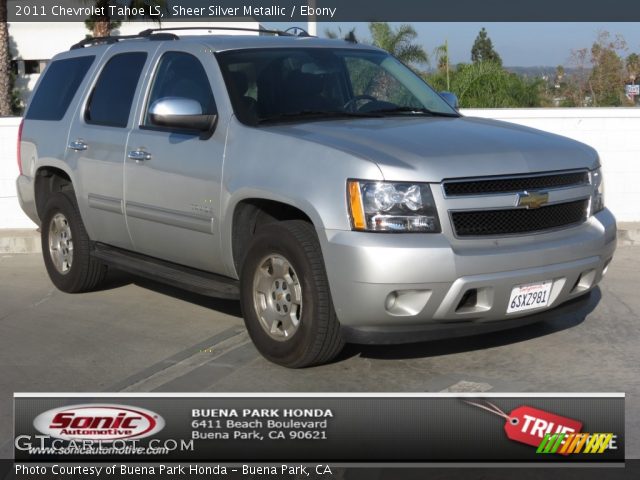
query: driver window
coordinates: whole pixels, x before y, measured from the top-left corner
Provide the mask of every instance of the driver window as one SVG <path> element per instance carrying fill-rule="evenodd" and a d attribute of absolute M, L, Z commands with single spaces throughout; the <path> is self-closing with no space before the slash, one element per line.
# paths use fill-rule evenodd
<path fill-rule="evenodd" d="M 148 101 L 144 121 L 144 126 L 152 126 L 148 113 L 149 107 L 157 100 L 168 97 L 178 97 L 194 100 L 201 104 L 203 114 L 209 115 L 217 112 L 209 80 L 201 63 L 195 56 L 182 52 L 167 52 L 162 57 L 156 71 Z"/>

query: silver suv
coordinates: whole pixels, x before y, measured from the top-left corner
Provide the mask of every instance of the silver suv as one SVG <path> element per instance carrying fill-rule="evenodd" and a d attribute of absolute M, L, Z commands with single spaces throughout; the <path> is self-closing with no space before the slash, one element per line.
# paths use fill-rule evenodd
<path fill-rule="evenodd" d="M 257 348 L 269 360 L 292 368 L 330 362 L 346 343 L 401 343 L 498 330 L 562 315 L 575 308 L 600 281 L 615 251 L 616 220 L 604 206 L 599 156 L 592 148 L 562 137 L 511 124 L 463 116 L 413 72 L 389 54 L 371 46 L 291 35 L 194 35 L 190 32 L 153 30 L 131 37 L 112 37 L 84 41 L 54 58 L 38 83 L 21 127 L 18 190 L 24 212 L 41 226 L 44 261 L 52 281 L 62 292 L 82 292 L 97 288 L 111 266 L 207 295 L 240 300 L 246 326 Z"/>

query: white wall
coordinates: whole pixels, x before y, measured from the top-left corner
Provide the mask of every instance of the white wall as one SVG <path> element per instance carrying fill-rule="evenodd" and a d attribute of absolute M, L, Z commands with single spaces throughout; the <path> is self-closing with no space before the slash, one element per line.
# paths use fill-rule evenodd
<path fill-rule="evenodd" d="M 463 110 L 464 115 L 492 118 L 525 125 L 570 137 L 588 144 L 597 149 L 600 155 L 604 173 L 606 204 L 614 213 L 619 221 L 640 221 L 640 109 L 628 108 L 558 109 L 471 109 Z M 16 138 L 19 119 L 11 118 L 0 118 L 0 228 L 29 228 L 34 225 L 21 211 L 17 201 L 15 189 L 15 179 L 18 174 L 16 158 Z"/>
<path fill-rule="evenodd" d="M 35 227 L 32 221 L 22 212 L 17 199 L 15 183 L 17 177 L 19 173 L 17 163 L 17 157 L 16 153 L 17 143 L 17 133 L 20 121 L 20 118 L 4 118 L 0 117 L 0 228 L 31 228 Z"/>

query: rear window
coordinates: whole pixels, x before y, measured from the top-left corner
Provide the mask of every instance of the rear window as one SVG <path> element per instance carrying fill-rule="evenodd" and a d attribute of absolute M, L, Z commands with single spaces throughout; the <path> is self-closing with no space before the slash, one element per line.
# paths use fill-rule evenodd
<path fill-rule="evenodd" d="M 60 121 L 65 115 L 67 110 L 79 87 L 86 75 L 96 56 L 84 56 L 54 61 L 46 71 L 38 88 L 34 94 L 25 118 L 32 120 Z"/>
<path fill-rule="evenodd" d="M 85 114 L 86 123 L 117 127 L 126 127 L 138 82 L 147 57 L 145 52 L 130 52 L 116 55 L 110 59 L 103 69 L 91 95 Z"/>

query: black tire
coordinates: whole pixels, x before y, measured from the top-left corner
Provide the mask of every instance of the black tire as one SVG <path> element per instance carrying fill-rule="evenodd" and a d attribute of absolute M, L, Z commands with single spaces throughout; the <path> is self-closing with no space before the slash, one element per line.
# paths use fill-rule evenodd
<path fill-rule="evenodd" d="M 49 276 L 52 282 L 59 290 L 69 293 L 76 293 L 90 291 L 96 289 L 106 276 L 107 272 L 107 266 L 98 261 L 90 255 L 91 245 L 90 240 L 84 226 L 75 200 L 63 193 L 58 192 L 51 195 L 45 205 L 41 229 L 41 239 L 44 262 Z M 73 252 L 72 262 L 65 273 L 61 273 L 55 265 L 49 249 L 50 227 L 52 220 L 57 214 L 62 214 L 66 220 L 71 233 Z"/>
<path fill-rule="evenodd" d="M 320 246 L 314 227 L 310 223 L 299 220 L 292 220 L 267 224 L 258 230 L 252 239 L 241 271 L 241 304 L 244 320 L 249 334 L 257 348 L 264 357 L 277 364 L 291 368 L 300 368 L 327 363 L 337 356 L 344 346 L 339 324 L 332 301 Z M 271 255 L 278 255 L 286 258 L 297 275 L 301 291 L 302 304 L 298 328 L 290 337 L 283 341 L 273 339 L 262 325 L 254 301 L 254 275 L 261 266 L 261 262 Z"/>

